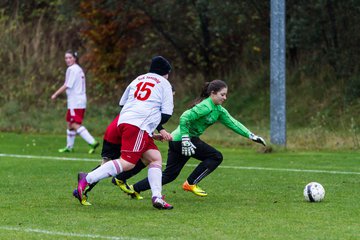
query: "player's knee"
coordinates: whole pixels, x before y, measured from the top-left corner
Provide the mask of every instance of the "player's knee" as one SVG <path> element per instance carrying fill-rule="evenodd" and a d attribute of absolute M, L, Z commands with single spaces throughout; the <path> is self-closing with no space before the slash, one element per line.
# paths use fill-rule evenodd
<path fill-rule="evenodd" d="M 215 170 L 222 162 L 223 158 L 223 156 L 220 152 L 216 152 L 211 159 L 207 160 L 205 164 L 206 164 L 207 168 L 211 171 Z"/>
<path fill-rule="evenodd" d="M 113 159 L 107 157 L 103 157 L 101 164 L 102 165 L 111 160 Z"/>
<path fill-rule="evenodd" d="M 214 156 L 214 160 L 219 164 L 222 162 L 223 158 L 223 156 L 221 152 L 217 151 L 215 155 Z"/>
<path fill-rule="evenodd" d="M 138 173 L 143 169 L 147 167 L 146 166 L 142 161 L 138 161 L 133 169 L 129 171 L 132 171 L 132 176 L 137 174 Z"/>

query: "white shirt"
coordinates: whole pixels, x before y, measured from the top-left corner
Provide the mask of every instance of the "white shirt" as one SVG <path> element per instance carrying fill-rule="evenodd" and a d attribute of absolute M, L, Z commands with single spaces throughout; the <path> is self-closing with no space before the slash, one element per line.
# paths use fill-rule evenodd
<path fill-rule="evenodd" d="M 67 105 L 68 109 L 85 109 L 86 107 L 86 82 L 85 75 L 82 69 L 77 63 L 74 64 L 67 68 L 65 82 L 67 98 Z"/>
<path fill-rule="evenodd" d="M 167 79 L 157 74 L 151 73 L 147 73 L 138 77 L 129 84 L 120 100 L 119 105 L 123 105 L 119 118 L 118 125 L 122 123 L 126 123 L 134 125 L 147 132 L 151 136 L 154 131 L 160 122 L 162 113 L 172 115 L 173 111 L 173 95 L 171 85 Z"/>

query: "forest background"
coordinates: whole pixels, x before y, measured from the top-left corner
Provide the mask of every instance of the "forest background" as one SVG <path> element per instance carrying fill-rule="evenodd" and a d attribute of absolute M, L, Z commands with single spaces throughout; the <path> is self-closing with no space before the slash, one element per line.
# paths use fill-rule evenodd
<path fill-rule="evenodd" d="M 174 117 L 169 125 L 174 127 L 178 121 L 178 117 L 197 95 L 204 82 L 216 79 L 225 80 L 229 86 L 229 95 L 225 106 L 234 117 L 255 132 L 269 139 L 270 79 L 270 1 L 243 0 L 239 1 L 215 0 L 122 0 L 0 0 L 0 131 L 44 133 L 64 133 L 66 101 L 65 93 L 56 103 L 50 100 L 51 94 L 63 84 L 66 67 L 63 53 L 70 48 L 80 53 L 80 64 L 86 72 L 87 82 L 88 108 L 85 125 L 101 138 L 107 125 L 119 111 L 118 101 L 126 85 L 138 75 L 147 72 L 152 57 L 160 54 L 171 61 L 173 68 L 170 78 L 176 89 Z M 352 0 L 339 1 L 329 0 L 300 1 L 288 0 L 286 4 L 287 118 L 287 148 L 322 149 L 360 149 L 359 129 L 360 97 L 360 24 L 360 1 Z M 236 134 L 224 133 L 222 128 L 208 136 L 215 141 L 229 145 L 238 143 Z"/>

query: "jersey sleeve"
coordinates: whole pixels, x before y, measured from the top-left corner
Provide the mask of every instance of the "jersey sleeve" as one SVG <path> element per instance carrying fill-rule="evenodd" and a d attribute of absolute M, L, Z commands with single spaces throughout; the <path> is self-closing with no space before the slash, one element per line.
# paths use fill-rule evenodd
<path fill-rule="evenodd" d="M 125 90 L 125 91 L 122 96 L 119 102 L 119 106 L 121 107 L 124 106 L 128 98 L 130 89 L 130 84 Z"/>
<path fill-rule="evenodd" d="M 222 112 L 219 117 L 219 121 L 227 127 L 237 133 L 247 138 L 249 138 L 250 133 L 251 133 L 249 129 L 248 129 L 242 124 L 231 116 L 225 108 L 222 108 Z"/>
<path fill-rule="evenodd" d="M 168 82 L 166 82 L 163 87 L 163 94 L 162 92 L 163 99 L 161 107 L 161 113 L 163 114 L 172 115 L 173 113 L 174 104 L 173 101 L 173 94 L 171 84 Z"/>
<path fill-rule="evenodd" d="M 180 128 L 180 132 L 182 136 L 187 135 L 189 135 L 190 129 L 191 124 L 198 119 L 210 113 L 211 111 L 211 109 L 205 104 L 201 104 L 201 103 L 196 105 L 190 109 L 186 110 L 180 117 L 180 122 L 179 124 Z"/>
<path fill-rule="evenodd" d="M 72 88 L 75 82 L 76 78 L 76 72 L 70 67 L 69 67 L 66 72 L 65 86 L 68 88 Z"/>

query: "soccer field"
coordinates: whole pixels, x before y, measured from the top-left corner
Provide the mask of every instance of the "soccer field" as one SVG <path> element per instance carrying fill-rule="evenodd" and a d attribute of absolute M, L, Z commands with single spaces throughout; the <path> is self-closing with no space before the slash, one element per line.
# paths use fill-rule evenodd
<path fill-rule="evenodd" d="M 146 239 L 360 239 L 360 151 L 334 152 L 295 152 L 285 151 L 268 154 L 259 153 L 253 148 L 219 148 L 225 157 L 221 166 L 201 182 L 200 186 L 210 194 L 203 199 L 181 189 L 181 185 L 197 163 L 192 159 L 174 182 L 164 186 L 163 191 L 168 202 L 174 205 L 174 210 L 158 210 L 152 207 L 150 191 L 142 193 L 144 200 L 132 200 L 106 179 L 99 183 L 90 194 L 91 206 L 82 206 L 72 195 L 72 190 L 77 186 L 77 172 L 91 170 L 100 160 L 100 149 L 93 155 L 87 154 L 88 147 L 80 138 L 76 138 L 76 152 L 68 154 L 57 153 L 57 149 L 64 146 L 65 136 L 35 135 L 0 133 L 0 190 L 0 239 L 129 239 L 133 240 Z M 326 193 L 324 201 L 319 203 L 309 203 L 304 200 L 303 193 L 304 186 L 311 181 L 317 181 L 324 186 Z M 128 183 L 133 183 L 146 175 L 146 170 L 131 179 Z M 161 151 L 166 161 L 167 144 L 160 144 Z"/>

